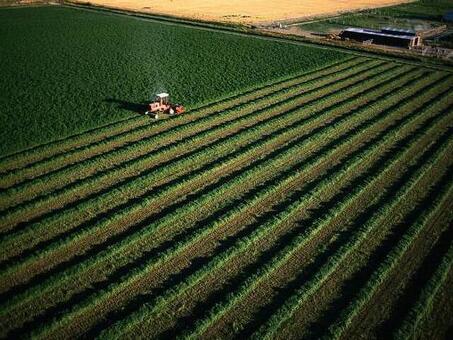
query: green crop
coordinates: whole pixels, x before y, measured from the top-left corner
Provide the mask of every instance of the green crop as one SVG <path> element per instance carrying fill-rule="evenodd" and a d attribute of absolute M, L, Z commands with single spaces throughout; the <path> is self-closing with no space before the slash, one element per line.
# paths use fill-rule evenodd
<path fill-rule="evenodd" d="M 0 92 L 0 122 L 3 132 L 0 139 L 0 156 L 118 120 L 138 113 L 144 104 L 155 92 L 168 91 L 176 102 L 180 102 L 190 108 L 268 82 L 320 66 L 348 56 L 338 52 L 277 42 L 174 24 L 168 24 L 55 6 L 51 7 L 10 9 L 0 9 Z"/>

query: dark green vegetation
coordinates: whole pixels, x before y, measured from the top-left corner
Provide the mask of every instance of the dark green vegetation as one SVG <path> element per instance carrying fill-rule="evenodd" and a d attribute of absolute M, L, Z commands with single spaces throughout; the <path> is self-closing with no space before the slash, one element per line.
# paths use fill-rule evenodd
<path fill-rule="evenodd" d="M 349 27 L 380 28 L 389 26 L 415 30 L 420 30 L 432 28 L 443 24 L 442 19 L 443 15 L 449 10 L 453 9 L 453 0 L 422 0 L 411 3 L 401 5 L 382 8 L 363 11 L 359 13 L 342 15 L 338 17 L 300 25 L 302 29 L 310 31 L 326 33 L 343 29 Z"/>
<path fill-rule="evenodd" d="M 303 47 L 205 30 L 53 6 L 40 8 L 0 9 L 0 123 L 2 130 L 0 141 L 0 156 L 116 121 L 132 117 L 143 109 L 141 104 L 158 91 L 169 91 L 175 100 L 191 107 L 265 83 L 342 59 L 346 55 L 326 50 Z"/>
<path fill-rule="evenodd" d="M 82 337 L 167 338 L 306 338 L 401 338 L 443 336 L 453 320 L 438 315 L 453 315 L 448 293 L 453 281 L 453 116 L 453 74 L 396 62 L 351 56 L 346 59 L 225 99 L 175 118 L 154 122 L 140 116 L 52 144 L 4 159 L 0 168 L 0 337 L 49 339 Z"/>

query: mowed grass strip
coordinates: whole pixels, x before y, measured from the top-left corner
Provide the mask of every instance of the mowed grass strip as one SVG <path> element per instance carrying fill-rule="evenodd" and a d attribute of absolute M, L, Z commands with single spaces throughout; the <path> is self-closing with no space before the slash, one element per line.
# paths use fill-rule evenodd
<path fill-rule="evenodd" d="M 418 298 L 402 323 L 394 333 L 394 337 L 400 339 L 411 339 L 421 334 L 420 328 L 424 320 L 433 312 L 433 308 L 435 304 L 435 299 L 442 289 L 448 290 L 452 288 L 446 284 L 448 281 L 448 276 L 451 275 L 453 264 L 453 244 L 451 244 L 447 254 L 442 258 L 441 262 L 437 264 L 437 268 L 434 274 L 422 288 Z M 453 194 L 448 197 L 451 203 L 453 199 Z"/>
<path fill-rule="evenodd" d="M 48 143 L 0 159 L 0 175 L 4 175 L 28 167 L 35 165 L 39 162 L 44 162 L 59 155 L 74 151 L 105 139 L 114 137 L 149 124 L 149 117 L 134 115 L 97 128 L 92 129 L 88 131 L 59 140 L 52 141 Z"/>
<path fill-rule="evenodd" d="M 383 320 L 397 321 L 399 316 L 391 315 L 391 311 L 399 309 L 401 317 L 405 314 L 404 305 L 399 304 L 398 298 L 403 295 L 424 264 L 429 261 L 431 265 L 439 263 L 435 257 L 431 258 L 431 252 L 440 245 L 452 243 L 453 226 L 449 226 L 449 222 L 453 220 L 453 214 L 451 208 L 452 196 L 442 195 L 451 185 L 452 177 L 448 179 L 445 173 L 442 180 L 433 182 L 427 195 L 420 194 L 423 198 L 412 204 L 413 208 L 402 221 L 398 216 L 393 218 L 393 228 L 385 240 L 379 246 L 380 251 L 375 251 L 364 267 L 359 272 L 369 274 L 366 278 L 374 276 L 375 263 L 384 262 L 375 260 L 382 256 L 382 249 L 388 250 L 403 238 L 408 239 L 407 233 L 410 225 L 424 223 L 423 230 L 414 236 L 407 249 L 390 271 L 382 279 L 373 295 L 369 300 L 357 313 L 352 323 L 344 333 L 343 337 L 348 338 L 350 334 L 362 334 L 369 337 L 380 336 L 377 329 L 384 325 Z M 358 288 L 366 281 L 359 277 L 353 282 L 358 282 Z M 426 282 L 419 282 L 417 287 L 424 287 Z M 372 245 L 377 244 L 377 239 L 372 239 Z M 386 254 L 394 253 L 393 249 Z M 430 213 L 434 209 L 438 212 Z M 406 305 L 411 304 L 407 300 Z M 426 217 L 429 213 L 431 217 Z M 385 334 L 390 334 L 390 330 Z"/>
<path fill-rule="evenodd" d="M 84 303 L 79 313 L 78 321 L 81 316 L 85 321 L 92 324 L 93 320 L 87 317 L 95 311 L 97 316 L 101 310 L 109 309 L 109 306 L 114 307 L 108 301 L 115 300 L 115 305 L 117 305 L 121 302 L 116 298 L 125 299 L 124 293 L 126 295 L 135 294 L 139 291 L 138 286 L 139 285 L 143 286 L 143 288 L 150 289 L 150 284 L 149 277 L 144 275 L 151 272 L 159 278 L 159 274 L 156 270 L 155 264 L 151 263 L 149 269 L 141 271 L 131 277 L 128 281 L 117 286 L 114 291 L 104 295 L 103 302 L 95 297 L 89 302 Z M 199 237 L 205 235 L 209 236 L 212 232 L 211 230 L 207 230 L 189 240 L 179 247 L 182 250 L 177 252 L 180 253 L 183 249 L 187 250 L 180 255 L 178 255 L 178 262 L 181 261 L 185 262 L 186 257 L 185 254 L 194 253 L 193 249 L 203 248 L 208 244 L 212 243 Z M 171 258 L 175 256 L 176 250 L 169 250 L 167 254 Z M 172 269 L 176 263 L 173 262 L 167 265 L 167 271 Z M 87 315 L 86 313 L 81 314 L 83 310 L 87 310 L 88 308 L 91 312 Z M 200 241 L 195 244 L 197 248 L 193 248 L 194 240 L 200 240 Z M 93 302 L 100 305 L 93 309 Z M 73 318 L 67 318 L 66 323 Z M 217 230 L 218 229 L 212 226 L 213 230 Z M 216 232 L 222 232 L 222 229 Z M 216 242 L 214 238 L 213 242 Z"/>
<path fill-rule="evenodd" d="M 10 248 L 13 252 L 18 250 L 17 247 L 20 244 L 25 245 L 28 243 L 28 246 L 39 243 L 39 240 L 36 236 L 37 229 L 30 227 L 19 234 L 19 237 L 30 236 L 29 241 L 30 242 L 23 242 L 24 238 L 18 242 L 17 239 L 18 236 L 14 234 L 2 241 L 2 248 L 6 250 L 5 246 L 8 244 L 8 240 L 12 240 L 15 244 L 14 247 Z M 257 139 L 258 138 L 262 137 L 262 133 L 252 130 L 246 131 L 245 136 L 240 136 L 241 139 L 247 143 L 251 142 L 250 134 L 255 133 Z M 39 233 L 41 240 L 51 233 L 52 229 L 47 225 L 42 223 L 40 224 L 43 228 Z M 207 160 L 211 160 L 215 155 L 219 156 L 219 150 L 213 150 L 207 158 L 205 154 L 208 150 L 204 150 L 200 155 L 204 155 Z M 78 209 L 72 209 L 82 215 L 86 214 L 89 209 L 93 210 L 93 204 L 90 204 L 87 208 L 82 210 Z M 228 152 L 231 151 L 231 145 L 234 140 L 230 139 L 225 142 L 224 152 Z M 110 199 L 106 199 L 104 204 L 111 208 L 112 192 L 107 193 Z M 53 223 L 55 226 L 55 231 L 60 233 L 64 231 L 61 227 L 61 223 Z M 151 185 L 157 178 L 149 178 L 149 176 L 145 178 Z M 137 198 L 137 192 L 135 191 L 129 198 Z M 149 186 L 141 184 L 141 188 L 148 190 Z M 14 256 L 12 253 L 4 252 L 5 256 Z M 270 124 L 269 128 L 275 127 L 275 122 Z M 71 214 L 71 222 L 74 222 L 75 218 Z M 171 167 L 171 171 L 175 171 L 175 167 Z M 134 184 L 129 186 L 134 190 Z M 65 228 L 69 228 L 68 223 L 67 222 Z M 59 215 L 59 220 L 64 222 L 60 216 Z M 290 121 L 292 125 L 295 121 Z M 194 163 L 199 165 L 199 161 Z M 117 202 L 120 200 L 116 199 L 114 200 Z M 95 198 L 99 201 L 99 197 Z M 324 106 L 328 105 L 325 102 Z M 301 117 L 295 116 L 297 118 Z M 122 203 L 120 202 L 116 204 Z"/>
<path fill-rule="evenodd" d="M 0 220 L 0 228 L 4 233 L 13 228 L 17 224 L 27 221 L 30 225 L 30 219 L 36 219 L 41 215 L 51 210 L 60 209 L 65 205 L 90 195 L 92 198 L 95 193 L 105 193 L 110 185 L 119 185 L 123 182 L 130 181 L 141 175 L 145 176 L 155 167 L 167 162 L 179 159 L 185 155 L 189 156 L 197 150 L 210 145 L 230 133 L 231 134 L 246 129 L 245 120 L 258 121 L 263 114 L 270 114 L 268 110 L 275 110 L 277 104 L 273 104 L 271 108 L 264 111 L 252 107 L 248 109 L 243 118 L 242 113 L 226 115 L 230 123 L 222 122 L 204 132 L 197 133 L 187 129 L 193 135 L 174 144 L 172 138 L 162 138 L 170 143 L 156 152 L 146 153 L 148 147 L 154 148 L 153 141 L 147 141 L 145 146 L 141 145 L 134 145 L 131 150 L 124 150 L 119 154 L 132 154 L 136 151 L 140 153 L 137 157 L 120 166 L 108 158 L 91 162 L 88 168 L 97 169 L 97 172 L 85 180 L 79 181 L 70 186 L 47 194 L 3 212 L 3 216 Z M 284 103 L 288 109 L 315 101 L 316 93 L 307 94 L 301 98 L 291 100 Z M 11 202 L 20 201 L 20 196 L 29 196 L 29 190 L 24 189 L 17 193 L 5 194 Z M 31 191 L 35 191 L 42 183 L 51 185 L 53 181 L 48 178 L 48 183 L 44 180 L 29 186 Z M 86 167 L 81 163 L 77 172 L 71 171 L 71 173 L 86 173 Z M 104 162 L 113 169 L 101 170 Z M 61 174 L 57 177 L 68 179 L 71 174 Z M 232 126 L 233 122 L 237 125 Z"/>
<path fill-rule="evenodd" d="M 197 210 L 194 204 L 194 208 L 188 207 L 181 207 L 181 211 L 185 212 L 189 211 L 192 221 L 187 221 L 187 219 L 184 219 L 184 214 L 180 216 L 172 216 L 175 217 L 168 221 L 167 225 L 164 224 L 160 226 L 165 226 L 165 231 L 166 233 L 177 225 L 184 226 L 188 223 L 194 223 L 197 218 L 193 211 L 200 212 L 200 210 L 209 212 L 213 208 L 218 208 L 222 201 L 225 197 L 224 190 L 218 190 L 215 195 L 220 198 L 214 200 L 212 196 L 212 198 L 206 200 L 206 202 L 199 202 L 199 206 Z M 143 252 L 159 239 L 158 234 L 154 233 L 155 232 L 151 233 L 152 230 L 147 229 L 147 234 L 151 236 L 149 239 L 142 234 L 132 242 L 129 242 L 129 244 L 135 252 L 140 251 L 143 255 Z M 239 186 L 234 190 L 239 192 L 243 190 L 244 186 L 241 182 L 250 183 L 255 183 L 256 181 L 255 177 L 253 174 L 243 181 L 239 178 L 238 180 Z M 129 249 L 127 257 L 125 252 L 121 252 L 123 256 L 119 258 L 125 258 L 129 259 L 133 256 L 138 256 L 131 254 Z M 118 257 L 115 256 L 116 261 L 108 266 L 109 270 L 118 265 Z M 290 160 L 292 160 L 293 156 L 292 153 L 287 152 Z M 79 282 L 77 287 L 81 287 L 83 285 Z M 307 155 L 312 148 L 308 148 Z M 80 272 L 76 277 L 81 277 Z M 411 81 L 409 76 L 409 80 L 405 81 L 407 82 Z M 356 105 L 361 104 L 356 101 Z M 136 244 L 140 242 L 141 246 Z M 199 209 L 201 205 L 203 209 Z M 43 295 L 41 289 L 41 297 Z M 97 268 L 98 272 L 100 268 Z M 106 273 L 102 274 L 106 276 Z M 198 217 L 201 218 L 206 218 L 204 217 Z M 219 201 L 216 203 L 214 202 Z"/>
<path fill-rule="evenodd" d="M 121 332 L 127 332 L 126 337 L 132 334 L 146 334 L 150 336 L 176 336 L 172 333 L 163 335 L 162 332 L 170 330 L 178 323 L 177 317 L 182 319 L 181 323 L 185 323 L 184 317 L 188 315 L 190 320 L 191 308 L 195 307 L 205 310 L 206 306 L 200 304 L 200 300 L 217 294 L 222 295 L 219 291 L 223 285 L 230 287 L 227 279 L 232 277 L 259 258 L 261 253 L 273 246 L 278 239 L 289 232 L 287 224 L 274 229 L 261 227 L 265 220 L 256 221 L 258 213 L 250 205 L 232 214 L 229 218 L 222 221 L 217 227 L 222 228 L 236 224 L 238 229 L 242 223 L 251 223 L 257 228 L 264 239 L 260 241 L 254 237 L 254 242 L 244 248 L 245 241 L 240 238 L 237 242 L 236 250 L 218 251 L 218 255 L 201 269 L 185 279 L 182 283 L 175 287 L 170 287 L 167 292 L 145 306 L 137 313 L 127 318 L 113 329 L 107 331 L 107 336 Z M 327 197 L 315 198 L 312 202 L 309 197 L 304 197 L 305 202 L 304 211 L 314 210 L 320 204 L 319 200 L 326 201 L 329 196 L 334 195 L 337 190 L 353 179 L 343 175 L 347 170 L 358 176 L 374 162 L 380 158 L 380 153 L 391 147 L 395 140 L 387 140 L 383 143 L 374 144 L 375 138 L 381 138 L 383 132 L 391 133 L 380 126 L 382 133 L 373 132 L 369 130 L 363 131 L 360 136 L 362 142 L 353 139 L 323 157 L 322 163 L 328 168 L 332 162 L 337 165 L 330 168 L 334 172 L 322 180 L 321 190 Z M 309 191 L 302 189 L 309 183 L 318 182 L 317 176 L 322 176 L 327 168 L 313 167 L 307 169 L 303 168 L 280 189 L 289 197 L 293 191 L 307 195 Z M 405 135 L 411 133 L 416 125 L 415 121 L 411 128 L 397 130 L 398 125 L 392 126 L 393 134 L 393 139 L 400 139 Z M 261 206 L 270 205 L 270 209 L 282 199 L 277 196 L 270 196 L 266 201 L 260 202 Z M 353 159 L 345 162 L 343 158 L 348 157 L 348 152 L 354 153 L 360 150 Z M 373 160 L 365 159 L 363 154 L 370 145 L 374 151 L 365 154 Z M 363 146 L 363 138 L 372 139 L 367 141 L 368 147 Z M 341 163 L 348 163 L 340 167 Z M 354 146 L 351 150 L 350 145 Z"/>
<path fill-rule="evenodd" d="M 22 223 L 52 210 L 61 208 L 66 204 L 79 200 L 89 195 L 105 192 L 111 185 L 118 185 L 142 175 L 147 176 L 152 169 L 166 162 L 177 161 L 185 155 L 192 156 L 194 152 L 230 136 L 272 117 L 272 112 L 283 109 L 274 104 L 270 109 L 255 110 L 253 106 L 244 117 L 239 114 L 236 118 L 233 112 L 229 115 L 230 121 L 211 128 L 206 131 L 190 132 L 193 136 L 185 139 L 175 145 L 170 145 L 157 152 L 145 153 L 145 156 L 138 156 L 137 160 L 129 161 L 121 166 L 115 166 L 110 170 L 101 171 L 103 161 L 111 165 L 107 160 L 99 160 L 88 167 L 99 168 L 97 173 L 89 178 L 73 185 L 54 192 L 49 193 L 30 202 L 5 211 L 0 219 L 0 228 L 4 232 L 14 228 L 16 224 Z M 311 94 L 306 93 L 300 97 L 282 104 L 287 111 L 303 104 L 307 105 L 316 100 L 321 93 L 315 91 Z M 29 190 L 25 189 L 19 193 L 7 195 L 11 201 L 20 199 L 22 195 L 29 196 Z M 143 153 L 143 147 L 136 145 L 133 147 Z M 167 138 L 169 143 L 173 143 L 173 138 Z M 84 167 L 80 166 L 79 172 L 84 171 Z M 150 147 L 154 147 L 152 141 L 149 142 Z M 30 190 L 34 191 L 35 185 Z M 332 95 L 337 91 L 332 91 Z"/>
<path fill-rule="evenodd" d="M 114 255 L 111 257 L 107 257 L 107 259 L 111 259 L 114 258 L 117 260 L 120 258 L 129 259 L 131 256 L 131 254 L 127 255 L 124 253 L 119 257 Z M 135 240 L 140 242 L 147 239 L 142 234 L 140 237 Z M 142 247 L 135 247 L 135 252 L 139 251 L 143 251 Z M 190 212 L 195 211 L 199 211 L 193 208 L 189 208 L 186 210 Z M 154 236 L 150 238 L 151 242 L 155 241 L 156 236 Z M 169 223 L 166 229 L 164 230 L 166 230 L 174 224 L 170 223 Z M 130 242 L 129 246 L 130 245 L 132 245 L 132 246 L 136 245 L 136 242 Z M 96 272 L 101 274 L 100 268 L 97 268 Z M 210 208 L 209 204 L 210 200 L 209 199 L 206 202 L 206 206 L 207 204 Z M 205 204 L 201 204 L 199 208 L 204 208 Z M 173 223 L 175 223 L 180 220 L 178 219 L 174 219 Z M 155 234 L 150 232 L 148 233 L 150 236 L 155 235 Z M 288 156 L 290 160 L 292 156 L 289 152 Z M 77 277 L 82 277 L 81 273 L 77 274 Z M 220 200 L 224 198 L 221 194 L 219 197 Z M 239 186 L 236 190 L 240 190 L 241 186 Z M 253 181 L 253 176 L 249 178 Z M 309 151 L 313 148 L 308 148 Z M 109 265 L 106 267 L 108 268 L 111 266 Z M 145 243 L 141 243 L 145 245 L 147 244 Z M 18 314 L 16 313 L 10 313 L 13 314 Z M 208 208 L 207 213 L 209 210 Z M 247 183 L 247 181 L 244 182 Z M 216 205 L 212 206 L 215 207 L 215 206 Z M 345 110 L 344 108 L 343 111 Z"/>
<path fill-rule="evenodd" d="M 368 200 L 372 200 L 379 195 L 381 188 L 385 186 L 389 178 L 386 174 L 396 171 L 404 173 L 404 169 L 409 160 L 414 157 L 414 147 L 405 152 L 405 157 L 398 158 L 391 166 L 371 180 L 365 186 L 357 188 L 358 192 L 352 194 L 330 213 L 331 217 L 322 220 L 311 225 L 305 226 L 306 231 L 294 240 L 291 246 L 294 252 L 287 249 L 280 252 L 278 257 L 259 270 L 256 274 L 249 277 L 240 289 L 236 290 L 225 302 L 214 307 L 211 314 L 205 320 L 201 321 L 193 333 L 194 337 L 203 336 L 209 337 L 214 336 L 221 336 L 220 332 L 227 329 L 231 331 L 234 322 L 234 329 L 240 330 L 246 324 L 264 301 L 268 301 L 276 292 L 274 287 L 283 287 L 285 282 L 288 282 L 294 273 L 298 271 L 301 263 L 306 263 L 307 257 L 303 256 L 303 250 L 313 237 L 317 236 L 320 231 L 329 230 L 333 225 L 342 226 L 353 216 L 355 212 L 359 212 L 362 204 Z M 285 307 L 280 315 L 285 317 L 291 315 Z M 422 143 L 422 147 L 430 142 L 429 138 Z M 309 283 L 314 285 L 319 283 L 317 279 Z M 338 223 L 341 218 L 347 218 L 346 221 Z M 442 124 L 438 124 L 435 128 L 442 128 Z M 296 249 L 302 251 L 298 257 Z M 274 319 L 272 325 L 276 324 Z"/>
<path fill-rule="evenodd" d="M 19 184 L 28 185 L 32 179 L 47 178 L 43 175 L 53 175 L 59 170 L 67 170 L 71 165 L 79 163 L 85 160 L 90 160 L 97 156 L 101 156 L 105 157 L 106 153 L 119 149 L 123 146 L 127 148 L 129 143 L 134 143 L 149 139 L 153 136 L 154 148 L 159 147 L 161 145 L 158 141 L 172 142 L 173 140 L 163 133 L 168 133 L 173 132 L 173 139 L 177 137 L 182 139 L 177 135 L 178 129 L 186 128 L 184 132 L 197 132 L 187 128 L 189 123 L 196 122 L 211 115 L 215 122 L 220 118 L 213 113 L 218 112 L 215 107 L 206 113 L 195 112 L 191 114 L 186 114 L 180 117 L 175 117 L 173 124 L 148 124 L 140 128 L 104 141 L 103 140 L 78 150 L 70 151 L 42 162 L 37 163 L 23 169 L 8 173 L 0 178 L 0 187 L 4 190 Z M 351 72 L 348 68 L 354 68 L 366 63 L 375 61 L 364 59 L 335 66 L 314 74 L 299 78 L 295 81 L 290 81 L 287 85 L 280 84 L 275 87 L 271 86 L 272 92 L 265 94 L 258 94 L 252 101 L 265 98 L 265 97 L 278 98 L 278 91 L 284 91 L 280 96 L 290 97 L 290 93 L 286 93 L 286 91 L 298 86 L 303 86 L 306 82 L 317 80 L 324 81 L 323 74 L 327 75 L 343 70 Z M 224 119 L 230 118 L 230 115 L 223 114 Z M 66 183 L 61 178 L 59 182 Z M 122 156 L 127 157 L 127 153 Z M 246 101 L 245 104 L 251 101 Z"/>
<path fill-rule="evenodd" d="M 348 316 L 352 312 L 352 308 L 367 277 L 379 275 L 377 286 L 373 288 L 378 291 L 384 288 L 389 281 L 385 279 L 382 271 L 377 274 L 378 268 L 388 261 L 389 250 L 402 242 L 408 242 L 410 237 L 406 234 L 408 227 L 419 222 L 410 220 L 414 217 L 414 211 L 419 216 L 427 213 L 430 209 L 425 210 L 431 203 L 446 198 L 438 192 L 445 191 L 445 167 L 439 166 L 445 159 L 445 152 L 449 151 L 448 132 L 435 142 L 436 146 L 428 146 L 421 160 L 409 167 L 415 169 L 414 175 L 408 177 L 408 183 L 394 191 L 389 191 L 381 198 L 363 211 L 361 216 L 347 227 L 349 231 L 344 245 L 331 254 L 341 260 L 342 252 L 349 252 L 349 258 L 343 258 L 336 269 L 334 269 L 312 295 L 299 304 L 290 318 L 284 321 L 270 336 L 275 336 L 283 339 L 290 334 L 298 337 L 331 338 L 348 338 L 367 333 L 357 332 L 347 328 L 326 333 L 326 329 L 337 319 L 338 325 L 343 323 L 342 311 L 348 310 Z M 354 310 L 354 320 L 347 324 L 356 328 L 368 328 L 367 320 L 363 319 L 365 313 L 379 312 L 383 317 L 385 307 L 388 302 L 384 296 L 374 298 L 367 303 L 367 307 Z M 368 235 L 360 235 L 370 224 L 374 224 Z M 415 263 L 419 255 L 412 252 L 404 255 L 408 258 L 412 256 Z M 433 153 L 439 162 L 432 166 L 430 157 Z M 402 275 L 407 272 L 405 266 L 398 260 Z M 416 246 L 412 240 L 406 244 L 407 248 Z M 395 284 L 400 285 L 404 283 L 404 278 L 400 281 L 396 278 Z M 404 195 L 410 188 L 410 194 L 407 201 Z M 359 234 L 360 243 L 353 245 L 356 240 Z M 405 177 L 394 183 L 407 181 Z M 436 229 L 441 226 L 428 223 Z M 289 311 L 281 309 L 281 315 Z M 368 267 L 369 275 L 363 270 Z M 417 182 L 413 182 L 412 177 L 417 178 Z M 370 338 L 377 335 L 369 333 Z M 381 317 L 377 322 L 383 322 Z M 348 288 L 354 287 L 353 292 Z M 316 300 L 316 306 L 312 305 Z M 439 212 L 433 203 L 434 208 Z"/>
<path fill-rule="evenodd" d="M 141 126 L 149 124 L 149 117 L 136 116 L 132 116 L 76 135 L 70 136 L 64 139 L 53 141 L 13 155 L 1 158 L 0 175 L 13 170 L 17 170 L 38 162 L 46 161 L 49 158 L 85 147 L 107 138 L 111 138 L 128 132 Z M 346 64 L 351 61 L 358 60 L 358 57 L 351 57 L 329 65 L 307 72 L 299 74 L 274 82 L 234 95 L 192 109 L 188 112 L 199 114 L 208 114 L 214 111 L 225 110 L 232 107 L 270 93 L 276 90 L 282 86 L 282 88 L 296 84 L 300 81 L 299 77 L 306 77 L 318 73 L 322 74 L 325 69 L 344 63 Z M 170 124 L 166 123 L 155 126 L 158 133 L 163 128 L 168 128 Z"/>
<path fill-rule="evenodd" d="M 339 339 L 346 335 L 350 327 L 361 315 L 366 307 L 386 282 L 391 279 L 391 275 L 396 271 L 405 254 L 410 251 L 410 249 L 416 241 L 418 237 L 425 237 L 421 234 L 432 224 L 429 224 L 432 214 L 438 214 L 437 205 L 433 205 L 431 213 L 422 214 L 417 220 L 407 226 L 407 230 L 401 237 L 396 244 L 386 255 L 363 286 L 359 286 L 359 290 L 355 298 L 351 302 L 348 307 L 341 311 L 339 317 L 329 328 L 326 337 L 330 339 L 334 338 Z M 453 163 L 453 158 L 445 157 L 445 154 L 441 154 L 437 162 L 432 164 L 427 165 L 426 173 L 420 179 L 416 186 L 411 187 L 412 191 L 402 194 L 398 193 L 398 198 L 402 201 L 399 206 L 389 211 L 390 216 L 394 216 L 398 213 L 398 217 L 410 213 L 412 207 L 425 195 L 430 192 L 430 188 L 434 186 L 433 179 L 438 179 L 445 175 L 447 170 L 451 172 Z M 379 225 L 379 230 L 371 234 L 370 237 L 377 237 L 387 228 L 392 226 L 388 221 L 395 221 L 388 216 L 384 216 Z M 452 153 L 453 148 L 453 140 L 451 140 L 447 147 L 443 151 Z M 447 214 L 446 219 L 441 221 L 441 225 L 448 224 L 449 218 Z M 450 194 L 445 197 L 451 200 L 452 196 L 452 190 L 447 190 Z"/>
<path fill-rule="evenodd" d="M 292 324 L 288 319 L 294 313 L 294 308 L 298 309 L 299 304 L 301 304 L 314 294 L 318 294 L 318 288 L 323 285 L 325 281 L 335 269 L 336 264 L 348 254 L 349 248 L 342 247 L 341 250 L 329 256 L 327 264 L 319 268 L 313 276 L 306 278 L 296 292 L 276 313 L 271 316 L 267 325 L 262 328 L 260 332 L 256 334 L 255 338 L 273 338 L 282 332 L 281 328 L 283 324 Z M 284 282 L 293 282 L 290 280 L 295 278 L 294 276 L 302 262 L 293 262 L 292 271 L 286 266 L 276 271 L 276 276 L 271 274 L 268 280 L 272 287 L 287 287 Z M 257 292 L 256 288 L 253 294 L 242 302 L 243 303 L 252 303 L 249 299 L 253 298 L 254 304 L 260 304 L 260 299 L 267 299 L 264 293 L 270 293 L 270 291 L 262 286 Z M 241 320 L 240 317 L 244 317 L 242 312 L 235 324 L 236 329 L 240 329 Z M 226 324 L 224 323 L 217 327 L 217 332 L 220 332 Z M 245 309 L 249 309 L 247 305 L 241 304 Z M 277 279 L 282 277 L 283 281 Z M 298 260 L 301 261 L 300 257 Z"/>

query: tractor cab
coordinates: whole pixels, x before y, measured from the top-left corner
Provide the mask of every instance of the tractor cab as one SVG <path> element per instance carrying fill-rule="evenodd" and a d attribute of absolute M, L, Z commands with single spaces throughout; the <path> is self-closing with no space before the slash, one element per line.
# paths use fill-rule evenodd
<path fill-rule="evenodd" d="M 155 102 L 159 102 L 161 106 L 162 105 L 168 105 L 169 101 L 169 94 L 167 93 L 159 93 L 161 94 L 157 94 L 156 97 Z"/>

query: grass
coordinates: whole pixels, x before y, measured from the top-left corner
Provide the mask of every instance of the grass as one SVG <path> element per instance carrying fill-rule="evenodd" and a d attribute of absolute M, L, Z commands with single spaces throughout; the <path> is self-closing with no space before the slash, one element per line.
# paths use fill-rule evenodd
<path fill-rule="evenodd" d="M 339 30 L 349 27 L 380 28 L 389 26 L 415 30 L 420 30 L 432 28 L 443 24 L 442 19 L 443 15 L 453 7 L 453 0 L 420 0 L 411 3 L 388 7 L 367 10 L 352 14 L 345 14 L 338 17 L 300 25 L 304 30 L 326 33 L 332 30 Z"/>
<path fill-rule="evenodd" d="M 219 32 L 85 11 L 55 6 L 36 8 L 0 9 L 0 32 L 2 39 L 0 46 L 1 61 L 0 98 L 0 123 L 7 132 L 0 139 L 0 157 L 5 155 L 136 115 L 143 107 L 143 103 L 160 91 L 168 91 L 176 102 L 180 102 L 190 108 L 279 79 L 324 65 L 346 57 L 338 52 L 255 39 Z"/>

